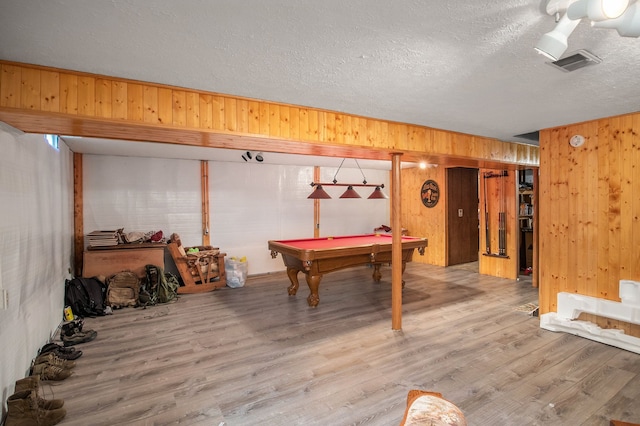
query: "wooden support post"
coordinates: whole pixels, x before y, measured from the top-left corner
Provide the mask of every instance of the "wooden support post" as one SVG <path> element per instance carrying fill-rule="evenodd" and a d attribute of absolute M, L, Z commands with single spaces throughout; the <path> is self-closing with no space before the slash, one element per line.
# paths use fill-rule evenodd
<path fill-rule="evenodd" d="M 74 186 L 73 198 L 74 213 L 74 276 L 78 277 L 82 276 L 82 272 L 84 245 L 83 212 L 83 155 L 80 153 L 73 153 L 73 160 Z"/>
<path fill-rule="evenodd" d="M 392 153 L 392 192 L 391 196 L 392 210 L 392 302 L 392 330 L 402 330 L 402 244 L 401 207 L 401 160 L 400 162 L 401 153 Z"/>
<path fill-rule="evenodd" d="M 208 161 L 202 159 L 201 164 L 201 176 L 202 208 L 202 244 L 206 246 L 210 245 L 210 226 L 209 203 L 209 192 L 208 185 L 209 181 L 208 174 Z"/>
<path fill-rule="evenodd" d="M 314 238 L 318 238 L 320 234 L 320 199 L 314 199 Z M 314 173 L 313 182 L 320 182 L 320 168 L 316 165 L 314 168 Z"/>
<path fill-rule="evenodd" d="M 539 169 L 533 169 L 533 218 L 532 223 L 533 229 L 533 246 L 532 267 L 533 271 L 532 276 L 532 287 L 538 288 L 539 282 L 539 246 L 538 248 L 539 240 L 538 238 L 539 232 Z"/>

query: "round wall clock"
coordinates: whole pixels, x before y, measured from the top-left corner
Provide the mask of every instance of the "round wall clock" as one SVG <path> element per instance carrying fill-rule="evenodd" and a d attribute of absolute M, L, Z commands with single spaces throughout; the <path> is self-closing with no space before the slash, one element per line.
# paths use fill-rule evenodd
<path fill-rule="evenodd" d="M 433 180 L 427 180 L 423 183 L 420 194 L 422 202 L 426 207 L 431 208 L 437 204 L 439 200 L 440 192 L 438 184 Z"/>

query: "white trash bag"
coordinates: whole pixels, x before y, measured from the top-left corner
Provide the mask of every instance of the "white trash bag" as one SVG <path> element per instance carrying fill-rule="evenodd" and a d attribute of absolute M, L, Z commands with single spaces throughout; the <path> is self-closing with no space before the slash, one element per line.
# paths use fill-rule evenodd
<path fill-rule="evenodd" d="M 227 286 L 232 288 L 236 288 L 244 286 L 247 277 L 248 271 L 248 265 L 246 257 L 238 258 L 233 256 L 225 260 L 225 269 L 227 282 Z"/>

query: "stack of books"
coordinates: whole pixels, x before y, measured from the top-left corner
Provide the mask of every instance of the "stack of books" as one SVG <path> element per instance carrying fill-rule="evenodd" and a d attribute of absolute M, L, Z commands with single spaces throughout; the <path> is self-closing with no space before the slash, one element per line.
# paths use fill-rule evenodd
<path fill-rule="evenodd" d="M 89 247 L 103 247 L 114 246 L 118 244 L 119 240 L 118 234 L 118 230 L 97 230 L 87 234 L 88 243 Z"/>

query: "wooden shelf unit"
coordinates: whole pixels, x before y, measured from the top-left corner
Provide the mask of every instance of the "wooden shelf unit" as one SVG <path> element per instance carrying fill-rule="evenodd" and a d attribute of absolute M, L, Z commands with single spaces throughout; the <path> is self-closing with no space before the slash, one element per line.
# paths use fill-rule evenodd
<path fill-rule="evenodd" d="M 520 188 L 518 196 L 519 206 L 519 214 L 518 216 L 520 232 L 520 267 L 521 269 L 533 267 L 533 234 L 534 212 L 534 189 Z M 522 185 L 525 176 L 521 174 L 520 177 Z M 526 173 L 526 171 L 520 171 L 522 173 Z"/>

